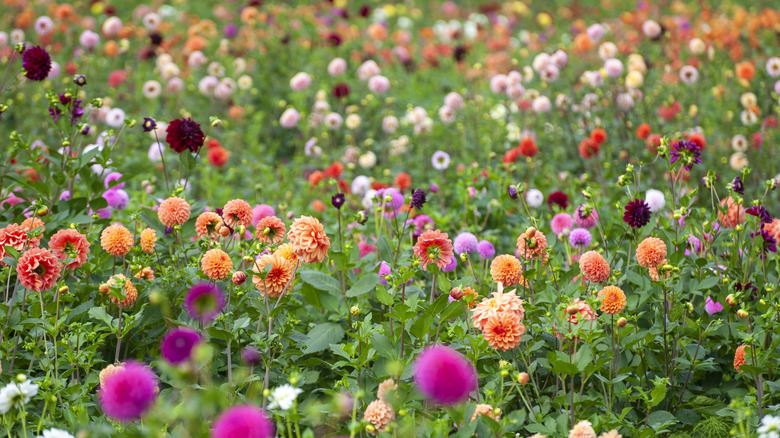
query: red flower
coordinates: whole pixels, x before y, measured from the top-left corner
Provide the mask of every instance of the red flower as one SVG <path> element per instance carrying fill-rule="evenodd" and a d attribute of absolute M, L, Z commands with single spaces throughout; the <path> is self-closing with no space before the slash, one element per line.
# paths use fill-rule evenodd
<path fill-rule="evenodd" d="M 452 243 L 448 237 L 447 233 L 442 233 L 438 230 L 427 230 L 418 237 L 417 242 L 414 247 L 414 256 L 420 259 L 422 269 L 427 271 L 427 265 L 430 263 L 437 265 L 439 269 L 442 269 L 451 263 L 452 257 L 454 256 Z"/>
<path fill-rule="evenodd" d="M 400 172 L 395 179 L 394 185 L 399 188 L 401 192 L 408 190 L 411 186 L 412 181 L 410 175 L 404 172 Z"/>
<path fill-rule="evenodd" d="M 333 162 L 325 171 L 325 176 L 329 178 L 333 178 L 335 179 L 339 178 L 343 171 L 345 166 L 339 162 Z"/>
<path fill-rule="evenodd" d="M 646 123 L 641 123 L 637 128 L 636 132 L 637 138 L 641 139 L 645 139 L 646 138 L 650 135 L 651 131 L 651 129 L 650 125 Z"/>
<path fill-rule="evenodd" d="M 607 136 L 605 130 L 600 128 L 596 128 L 591 132 L 590 137 L 596 144 L 600 145 L 605 141 Z"/>
<path fill-rule="evenodd" d="M 515 147 L 507 151 L 503 156 L 502 161 L 505 163 L 511 163 L 516 161 L 519 156 L 521 152 L 519 147 Z"/>
<path fill-rule="evenodd" d="M 63 262 L 67 261 L 70 257 L 70 262 L 64 267 L 67 269 L 73 269 L 77 268 L 87 261 L 89 252 L 90 244 L 85 236 L 74 229 L 67 228 L 59 230 L 51 238 L 49 242 L 49 247 L 54 255 L 58 257 Z"/>
<path fill-rule="evenodd" d="M 16 268 L 18 280 L 23 286 L 32 291 L 39 292 L 52 288 L 58 279 L 62 268 L 62 264 L 52 253 L 45 249 L 39 248 L 32 248 L 23 253 L 19 260 Z"/>
<path fill-rule="evenodd" d="M 519 151 L 523 156 L 530 157 L 534 157 L 538 152 L 538 148 L 534 140 L 530 137 L 526 137 L 521 140 L 519 147 Z"/>
<path fill-rule="evenodd" d="M 177 153 L 181 153 L 188 149 L 192 152 L 197 152 L 204 143 L 205 136 L 199 124 L 189 118 L 179 119 L 171 121 L 167 129 L 166 141 Z"/>
<path fill-rule="evenodd" d="M 215 147 L 209 148 L 207 152 L 209 161 L 212 165 L 216 167 L 220 167 L 224 166 L 227 162 L 231 153 L 224 148 L 220 146 Z"/>
<path fill-rule="evenodd" d="M 647 137 L 646 144 L 647 150 L 654 154 L 658 153 L 657 152 L 657 148 L 661 145 L 661 134 L 652 134 Z"/>
<path fill-rule="evenodd" d="M 599 143 L 591 138 L 584 138 L 580 143 L 578 149 L 581 156 L 585 159 L 591 158 L 599 153 L 600 149 Z"/>
<path fill-rule="evenodd" d="M 699 149 L 703 149 L 706 145 L 707 144 L 706 139 L 703 134 L 699 133 L 700 132 L 696 132 L 689 135 L 688 140 L 690 141 L 699 147 Z"/>

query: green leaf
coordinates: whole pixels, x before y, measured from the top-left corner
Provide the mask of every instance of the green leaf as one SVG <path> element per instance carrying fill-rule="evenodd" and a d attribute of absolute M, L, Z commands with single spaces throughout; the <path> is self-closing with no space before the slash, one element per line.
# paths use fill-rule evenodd
<path fill-rule="evenodd" d="M 430 314 L 422 313 L 413 324 L 410 329 L 410 333 L 417 338 L 420 339 L 430 332 L 434 319 Z"/>
<path fill-rule="evenodd" d="M 441 314 L 440 320 L 444 321 L 452 319 L 457 317 L 461 315 L 464 311 L 462 302 L 457 301 L 448 304 L 447 306 Z"/>
<path fill-rule="evenodd" d="M 652 408 L 656 406 L 663 401 L 666 395 L 667 391 L 668 380 L 664 378 L 656 377 L 653 382 L 655 386 L 654 387 L 650 394 L 650 400 L 648 400 L 648 409 Z"/>
<path fill-rule="evenodd" d="M 376 290 L 377 299 L 383 304 L 388 306 L 392 306 L 394 302 L 394 298 L 393 294 L 388 291 L 385 287 L 377 287 Z"/>
<path fill-rule="evenodd" d="M 332 344 L 338 343 L 343 337 L 345 333 L 344 329 L 339 325 L 335 323 L 324 323 L 315 325 L 307 334 L 309 339 L 304 354 L 310 354 L 325 350 Z"/>
<path fill-rule="evenodd" d="M 340 294 L 341 290 L 338 280 L 322 272 L 309 270 L 299 272 L 303 281 L 309 284 L 318 290 Z"/>
<path fill-rule="evenodd" d="M 107 314 L 105 308 L 101 307 L 92 307 L 88 312 L 89 316 L 94 319 L 96 319 L 103 322 L 109 329 L 113 329 L 114 327 L 112 323 L 113 319 L 110 315 Z"/>
<path fill-rule="evenodd" d="M 392 343 L 388 337 L 376 331 L 371 337 L 371 346 L 375 349 L 379 356 L 387 358 L 395 358 L 399 355 Z"/>
<path fill-rule="evenodd" d="M 346 297 L 355 297 L 363 295 L 375 289 L 377 284 L 379 283 L 379 279 L 378 275 L 370 271 L 368 274 L 360 278 L 346 293 Z"/>
<path fill-rule="evenodd" d="M 648 418 L 648 423 L 654 430 L 658 431 L 662 430 L 671 425 L 676 423 L 677 421 L 676 417 L 669 412 L 661 410 L 662 411 L 656 411 L 651 413 Z"/>
<path fill-rule="evenodd" d="M 706 290 L 710 289 L 715 286 L 719 283 L 720 279 L 717 275 L 712 277 L 708 277 L 704 279 L 700 282 L 699 283 L 696 289 L 701 290 Z"/>

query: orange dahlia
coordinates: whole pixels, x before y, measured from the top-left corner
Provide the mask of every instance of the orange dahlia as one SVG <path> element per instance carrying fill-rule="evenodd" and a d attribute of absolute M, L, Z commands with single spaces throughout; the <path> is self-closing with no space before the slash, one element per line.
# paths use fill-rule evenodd
<path fill-rule="evenodd" d="M 593 428 L 591 423 L 587 420 L 583 420 L 574 425 L 574 426 L 569 433 L 568 438 L 596 438 L 596 433 Z"/>
<path fill-rule="evenodd" d="M 610 268 L 607 262 L 600 254 L 594 251 L 587 251 L 579 258 L 579 267 L 584 277 L 590 282 L 599 283 L 607 280 L 610 273 Z"/>
<path fill-rule="evenodd" d="M 31 248 L 24 252 L 19 259 L 16 268 L 17 276 L 20 283 L 26 288 L 32 291 L 39 292 L 49 289 L 54 286 L 60 275 L 62 265 L 58 258 L 46 249 L 38 248 Z"/>
<path fill-rule="evenodd" d="M 467 286 L 463 290 L 463 297 L 469 296 L 473 297 L 469 303 L 468 301 L 468 308 L 471 308 L 477 305 L 476 299 L 478 298 L 478 295 L 476 291 L 472 288 Z"/>
<path fill-rule="evenodd" d="M 521 262 L 515 257 L 511 255 L 506 254 L 497 256 L 491 263 L 490 268 L 491 276 L 495 282 L 501 283 L 505 286 L 513 286 L 523 281 Z"/>
<path fill-rule="evenodd" d="M 601 311 L 606 314 L 613 315 L 621 312 L 625 309 L 626 303 L 626 295 L 620 288 L 611 285 L 605 287 L 599 292 L 597 296 L 602 298 Z"/>
<path fill-rule="evenodd" d="M 17 224 L 10 224 L 4 228 L 0 229 L 0 266 L 7 266 L 1 259 L 7 256 L 4 247 L 8 246 L 12 247 L 18 251 L 22 251 L 27 246 L 28 240 L 28 234 Z"/>
<path fill-rule="evenodd" d="M 40 243 L 41 238 L 45 229 L 45 223 L 37 217 L 33 216 L 26 219 L 21 223 L 20 227 L 29 235 L 28 247 L 38 247 Z M 34 236 L 31 234 L 37 234 Z"/>
<path fill-rule="evenodd" d="M 660 265 L 667 255 L 667 248 L 665 244 L 661 239 L 654 237 L 647 237 L 636 247 L 636 257 L 639 264 L 644 267 L 649 268 L 655 268 Z"/>
<path fill-rule="evenodd" d="M 123 257 L 129 252 L 133 245 L 133 237 L 129 230 L 119 223 L 106 227 L 101 234 L 101 247 L 110 254 L 116 257 Z"/>
<path fill-rule="evenodd" d="M 501 312 L 489 317 L 482 330 L 483 335 L 491 347 L 505 351 L 515 348 L 520 344 L 522 335 L 525 331 L 525 328 L 517 314 L 512 312 Z"/>
<path fill-rule="evenodd" d="M 290 244 L 283 244 L 278 247 L 274 253 L 294 263 L 297 261 L 297 256 L 296 256 L 292 247 Z"/>
<path fill-rule="evenodd" d="M 65 269 L 76 269 L 86 262 L 89 252 L 90 244 L 85 236 L 74 229 L 67 228 L 57 231 L 51 238 L 49 242 L 49 247 L 53 254 L 63 262 L 65 262 L 70 259 L 71 261 L 65 265 Z"/>
<path fill-rule="evenodd" d="M 376 430 L 374 433 L 385 431 L 387 426 L 395 419 L 395 412 L 390 404 L 383 400 L 373 400 L 367 407 L 364 413 L 364 418 L 374 426 Z"/>
<path fill-rule="evenodd" d="M 134 277 L 145 280 L 150 281 L 155 279 L 154 270 L 150 267 L 144 267 L 138 272 L 134 275 Z"/>
<path fill-rule="evenodd" d="M 580 319 L 586 321 L 592 321 L 596 320 L 596 315 L 590 306 L 584 301 L 577 298 L 572 303 L 569 307 L 575 310 L 567 315 L 567 321 L 573 324 L 577 325 Z"/>
<path fill-rule="evenodd" d="M 745 219 L 745 209 L 742 205 L 735 202 L 731 196 L 730 196 L 720 201 L 720 207 L 726 207 L 728 212 L 724 213 L 719 211 L 718 218 L 719 223 L 725 228 L 734 228 L 735 226 L 743 223 Z"/>
<path fill-rule="evenodd" d="M 286 231 L 286 226 L 277 216 L 266 216 L 259 221 L 256 227 L 257 235 L 257 239 L 261 242 L 269 244 L 276 244 L 281 243 L 284 239 Z"/>
<path fill-rule="evenodd" d="M 397 390 L 398 386 L 391 377 L 382 382 L 378 386 L 377 393 L 377 397 L 382 400 L 386 399 L 387 392 L 390 390 Z"/>
<path fill-rule="evenodd" d="M 155 248 L 155 244 L 157 239 L 156 231 L 148 227 L 141 232 L 140 237 L 140 244 L 142 251 L 150 254 L 154 252 Z"/>
<path fill-rule="evenodd" d="M 739 372 L 741 372 L 739 369 L 741 365 L 747 364 L 745 357 L 745 353 L 746 355 L 745 349 L 748 345 L 739 345 L 736 350 L 733 364 L 735 369 Z"/>
<path fill-rule="evenodd" d="M 99 291 L 109 295 L 109 300 L 121 308 L 127 308 L 131 306 L 136 302 L 138 295 L 137 290 L 133 283 L 122 274 L 115 274 L 103 285 L 107 287 L 101 287 Z M 123 284 L 124 286 L 120 288 L 120 293 L 123 297 L 121 300 L 115 296 L 111 296 L 111 288 L 116 287 Z"/>
<path fill-rule="evenodd" d="M 780 244 L 780 219 L 774 218 L 772 222 L 767 224 L 763 224 L 763 229 L 767 231 L 769 234 L 773 236 L 779 246 Z"/>
<path fill-rule="evenodd" d="M 521 322 L 524 317 L 524 310 L 521 299 L 512 291 L 505 293 L 502 291 L 497 291 L 492 294 L 492 298 L 484 298 L 475 308 L 472 316 L 472 320 L 476 328 L 483 330 L 488 321 L 491 317 L 501 313 L 508 313 L 515 314 Z"/>
<path fill-rule="evenodd" d="M 233 267 L 232 261 L 229 255 L 221 249 L 215 248 L 206 252 L 201 259 L 201 267 L 204 273 L 212 280 L 223 280 L 228 278 Z"/>
<path fill-rule="evenodd" d="M 448 237 L 447 233 L 442 233 L 438 230 L 426 230 L 418 237 L 417 242 L 414 246 L 414 256 L 420 259 L 423 270 L 427 270 L 427 265 L 431 263 L 435 264 L 440 269 L 442 269 L 451 263 L 451 260 L 454 255 L 452 243 Z"/>
<path fill-rule="evenodd" d="M 267 254 L 256 260 L 252 271 L 259 274 L 264 272 L 264 268 L 270 264 L 272 268 L 266 274 L 264 279 L 257 275 L 253 276 L 253 283 L 263 296 L 267 295 L 271 297 L 278 297 L 282 294 L 289 283 L 294 273 L 295 267 L 294 263 L 276 254 Z"/>
<path fill-rule="evenodd" d="M 478 416 L 484 415 L 489 417 L 497 421 L 499 420 L 499 415 L 496 415 L 492 406 L 488 404 L 477 404 L 474 412 L 472 416 L 470 421 L 472 422 L 476 420 Z"/>
<path fill-rule="evenodd" d="M 662 277 L 660 273 L 659 272 L 658 268 L 668 262 L 667 259 L 663 259 L 660 264 L 656 267 L 649 267 L 648 271 L 650 278 L 654 281 L 660 281 Z M 671 274 L 671 272 L 666 272 L 663 276 L 663 278 L 668 278 Z"/>
<path fill-rule="evenodd" d="M 207 236 L 211 239 L 218 240 L 220 236 L 219 231 L 223 224 L 223 220 L 221 216 L 214 212 L 205 212 L 200 214 L 196 220 L 195 227 L 196 234 L 200 238 Z"/>
<path fill-rule="evenodd" d="M 308 216 L 302 216 L 293 222 L 287 235 L 295 254 L 305 263 L 322 262 L 327 255 L 330 245 L 330 241 L 328 237 L 325 233 L 322 225 L 316 218 Z"/>
<path fill-rule="evenodd" d="M 189 218 L 191 209 L 189 204 L 186 200 L 174 196 L 167 199 L 160 204 L 157 211 L 158 217 L 161 223 L 167 227 L 171 227 L 184 224 Z"/>
<path fill-rule="evenodd" d="M 224 222 L 230 227 L 235 229 L 240 226 L 247 226 L 251 225 L 253 218 L 253 211 L 250 205 L 245 201 L 241 199 L 235 199 L 227 202 L 223 208 L 222 215 Z"/>
<path fill-rule="evenodd" d="M 518 237 L 516 244 L 518 252 L 517 251 L 518 256 L 527 260 L 530 260 L 538 258 L 544 255 L 547 247 L 547 240 L 545 235 L 534 228 L 530 227 Z"/>

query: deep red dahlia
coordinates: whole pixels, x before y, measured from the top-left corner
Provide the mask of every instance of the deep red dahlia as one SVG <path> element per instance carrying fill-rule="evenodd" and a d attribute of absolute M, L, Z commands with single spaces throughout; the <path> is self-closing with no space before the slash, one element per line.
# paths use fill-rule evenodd
<path fill-rule="evenodd" d="M 22 57 L 23 67 L 26 72 L 25 75 L 28 79 L 35 81 L 41 81 L 47 78 L 51 70 L 52 66 L 50 55 L 42 48 L 38 46 L 36 46 L 29 49 L 25 50 Z"/>
<path fill-rule="evenodd" d="M 204 143 L 205 137 L 203 132 L 199 124 L 189 118 L 177 119 L 170 122 L 167 128 L 166 141 L 172 149 L 179 153 L 181 153 L 188 149 L 193 152 L 197 152 Z"/>

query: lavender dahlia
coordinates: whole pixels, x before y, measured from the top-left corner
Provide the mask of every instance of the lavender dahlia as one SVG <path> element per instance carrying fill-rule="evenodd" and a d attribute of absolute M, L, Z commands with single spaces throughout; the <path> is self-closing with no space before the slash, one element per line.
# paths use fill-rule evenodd
<path fill-rule="evenodd" d="M 35 46 L 24 51 L 22 58 L 23 67 L 25 71 L 25 77 L 34 81 L 41 81 L 47 78 L 52 68 L 52 64 L 50 55 L 45 50 L 39 46 Z"/>
<path fill-rule="evenodd" d="M 572 246 L 578 248 L 584 248 L 589 246 L 592 242 L 592 238 L 591 234 L 587 229 L 583 228 L 576 228 L 572 230 L 569 236 L 569 241 Z"/>
<path fill-rule="evenodd" d="M 478 238 L 473 234 L 468 232 L 464 232 L 457 235 L 453 243 L 455 253 L 459 255 L 465 253 L 472 253 L 477 251 L 478 243 Z"/>
<path fill-rule="evenodd" d="M 121 422 L 125 422 L 139 419 L 145 414 L 155 401 L 158 384 L 157 376 L 149 367 L 136 362 L 127 362 L 122 369 L 108 377 L 102 385 L 98 395 L 101 408 L 108 417 Z"/>
<path fill-rule="evenodd" d="M 644 200 L 636 199 L 626 204 L 623 220 L 630 226 L 636 228 L 640 228 L 644 226 L 649 222 L 651 215 L 651 211 L 649 205 Z"/>
<path fill-rule="evenodd" d="M 482 259 L 490 259 L 494 257 L 496 252 L 494 247 L 488 240 L 483 240 L 478 243 L 477 247 L 477 251 Z"/>
<path fill-rule="evenodd" d="M 191 287 L 188 291 L 185 297 L 184 305 L 189 315 L 193 319 L 206 323 L 215 319 L 221 312 L 225 304 L 225 298 L 223 293 L 217 286 L 207 283 L 200 283 Z"/>
<path fill-rule="evenodd" d="M 189 328 L 183 327 L 179 327 L 168 331 L 161 341 L 161 356 L 170 363 L 176 365 L 187 361 L 191 358 L 193 349 L 201 342 L 201 337 L 199 333 Z"/>
<path fill-rule="evenodd" d="M 444 345 L 434 345 L 428 347 L 419 354 L 414 363 L 414 381 L 421 393 L 433 401 L 440 404 L 456 404 L 467 399 L 470 392 L 476 389 L 477 383 L 477 377 L 475 369 L 469 360 L 452 348 Z"/>

